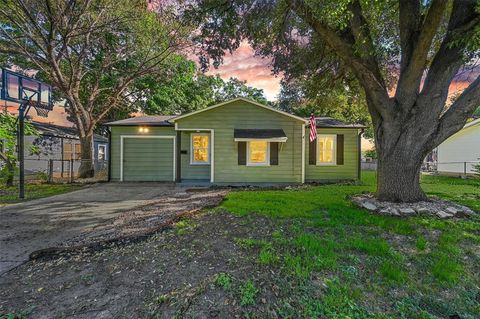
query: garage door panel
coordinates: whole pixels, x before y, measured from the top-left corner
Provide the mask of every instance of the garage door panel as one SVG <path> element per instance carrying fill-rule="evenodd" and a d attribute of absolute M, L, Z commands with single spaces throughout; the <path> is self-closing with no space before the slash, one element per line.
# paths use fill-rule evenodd
<path fill-rule="evenodd" d="M 173 170 L 174 166 L 173 153 L 174 141 L 170 138 L 124 138 L 123 177 L 123 181 L 171 181 L 175 178 Z"/>

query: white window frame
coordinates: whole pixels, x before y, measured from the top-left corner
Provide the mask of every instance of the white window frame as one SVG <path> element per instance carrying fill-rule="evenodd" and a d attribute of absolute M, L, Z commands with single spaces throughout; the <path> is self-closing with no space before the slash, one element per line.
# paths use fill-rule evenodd
<path fill-rule="evenodd" d="M 106 161 L 107 159 L 107 149 L 106 144 L 98 144 L 97 147 L 97 160 L 100 160 L 99 156 L 100 152 L 100 147 L 103 147 L 104 149 L 104 156 L 103 161 Z"/>
<path fill-rule="evenodd" d="M 336 166 L 337 164 L 337 135 L 335 134 L 317 134 L 317 139 L 316 144 L 317 142 L 316 149 L 316 165 L 321 166 Z M 334 142 L 333 149 L 333 162 L 321 162 L 320 159 L 320 138 L 322 138 L 323 137 L 332 137 Z"/>
<path fill-rule="evenodd" d="M 270 166 L 270 143 L 268 140 L 254 139 L 256 140 L 251 140 L 247 141 L 247 146 L 246 150 L 247 154 L 246 153 L 247 161 L 246 166 Z M 261 163 L 255 162 L 251 162 L 250 159 L 250 144 L 252 141 L 255 142 L 266 142 L 267 144 L 266 157 L 266 161 Z"/>
<path fill-rule="evenodd" d="M 190 135 L 190 164 L 193 165 L 210 165 L 211 163 L 211 135 L 210 133 L 200 132 L 192 132 Z M 208 160 L 207 162 L 199 161 L 195 161 L 194 158 L 193 136 L 207 136 L 208 138 Z"/>

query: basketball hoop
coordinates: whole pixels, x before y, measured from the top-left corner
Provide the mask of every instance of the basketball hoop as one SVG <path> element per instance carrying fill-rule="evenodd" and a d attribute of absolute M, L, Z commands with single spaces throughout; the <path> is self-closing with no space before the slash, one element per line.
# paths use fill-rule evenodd
<path fill-rule="evenodd" d="M 51 98 L 51 86 L 38 80 L 9 70 L 2 67 L 0 75 L 0 98 L 4 100 L 19 103 L 18 114 L 18 150 L 19 172 L 19 198 L 24 198 L 25 187 L 24 160 L 24 138 L 25 130 L 24 121 L 29 109 L 33 106 L 40 117 L 48 117 L 48 113 L 53 109 L 53 104 Z"/>
<path fill-rule="evenodd" d="M 38 116 L 42 117 L 47 118 L 50 111 L 51 110 L 47 109 L 33 105 L 34 108 Z"/>

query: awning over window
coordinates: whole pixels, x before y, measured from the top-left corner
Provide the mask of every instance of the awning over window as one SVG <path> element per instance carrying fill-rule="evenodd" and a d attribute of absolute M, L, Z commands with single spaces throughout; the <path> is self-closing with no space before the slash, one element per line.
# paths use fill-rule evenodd
<path fill-rule="evenodd" d="M 265 140 L 271 142 L 287 142 L 287 137 L 283 129 L 234 129 L 234 141 L 238 142 L 242 141 L 261 140 Z"/>

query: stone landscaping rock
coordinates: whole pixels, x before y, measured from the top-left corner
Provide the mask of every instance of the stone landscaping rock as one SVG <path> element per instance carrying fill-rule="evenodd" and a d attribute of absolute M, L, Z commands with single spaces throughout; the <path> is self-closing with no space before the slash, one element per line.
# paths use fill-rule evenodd
<path fill-rule="evenodd" d="M 399 210 L 400 214 L 407 215 L 411 215 L 416 214 L 416 211 L 414 209 L 410 208 L 399 208 Z"/>
<path fill-rule="evenodd" d="M 427 215 L 427 214 L 431 214 L 431 213 L 430 209 L 429 209 L 425 207 L 421 207 L 416 210 L 418 214 Z"/>
<path fill-rule="evenodd" d="M 438 211 L 437 210 L 436 215 L 442 219 L 450 218 L 454 215 L 445 212 L 443 211 Z"/>
<path fill-rule="evenodd" d="M 363 202 L 362 205 L 362 207 L 370 211 L 376 211 L 378 207 L 373 204 L 369 202 Z"/>
<path fill-rule="evenodd" d="M 401 203 L 378 201 L 373 194 L 360 194 L 358 195 L 352 196 L 351 201 L 357 206 L 366 209 L 371 212 L 377 212 L 382 215 L 402 217 L 407 217 L 416 215 L 427 216 L 432 216 L 440 218 L 467 218 L 477 214 L 469 208 L 464 206 L 449 202 L 433 197 L 429 200 L 415 203 Z"/>
<path fill-rule="evenodd" d="M 457 215 L 457 214 L 462 212 L 462 210 L 455 207 L 447 207 L 446 210 L 446 212 L 451 214 L 453 215 Z"/>

